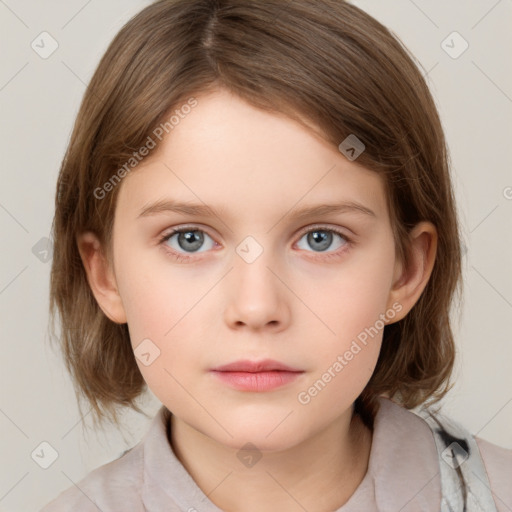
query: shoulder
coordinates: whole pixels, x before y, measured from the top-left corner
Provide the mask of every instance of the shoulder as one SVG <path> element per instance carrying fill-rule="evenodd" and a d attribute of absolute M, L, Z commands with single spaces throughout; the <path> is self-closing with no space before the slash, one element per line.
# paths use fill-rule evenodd
<path fill-rule="evenodd" d="M 64 490 L 53 500 L 42 508 L 39 512 L 68 512 L 72 511 L 89 512 L 111 512 L 128 509 L 132 511 L 144 510 L 140 497 L 140 490 L 143 480 L 143 444 L 139 444 L 128 450 L 117 459 L 95 469 L 88 474 L 80 481 Z"/>
<path fill-rule="evenodd" d="M 452 468 L 462 473 L 474 495 L 479 499 L 493 499 L 498 512 L 510 512 L 512 508 L 512 450 L 497 446 L 474 435 L 462 425 L 446 414 L 437 412 L 433 416 L 428 409 L 413 411 L 427 423 L 436 437 L 437 441 L 441 440 L 438 450 L 439 460 L 441 467 L 441 476 L 448 490 L 449 486 L 446 481 Z M 461 443 L 462 451 L 466 448 L 471 454 L 469 447 L 475 455 L 469 457 L 468 463 L 464 463 L 464 459 L 459 459 L 455 452 L 455 459 L 450 459 L 448 451 L 454 456 L 454 450 L 450 450 L 454 442 Z M 484 497 L 488 492 L 489 498 Z"/>
<path fill-rule="evenodd" d="M 486 469 L 494 498 L 499 512 L 512 510 L 512 450 L 500 447 L 496 445 L 475 436 L 475 439 L 479 449 Z"/>
<path fill-rule="evenodd" d="M 428 409 L 408 409 L 386 398 L 381 397 L 379 410 L 375 419 L 376 427 L 373 438 L 379 441 L 374 464 L 377 470 L 386 467 L 386 472 L 380 479 L 386 484 L 382 493 L 388 501 L 396 498 L 384 490 L 399 480 L 398 476 L 411 487 L 411 479 L 430 483 L 420 494 L 425 494 L 425 503 L 432 504 L 440 499 L 442 493 L 447 492 L 452 499 L 451 490 L 457 488 L 459 475 L 464 473 L 464 478 L 479 499 L 493 499 L 498 512 L 512 511 L 512 450 L 500 447 L 479 438 L 449 417 L 436 411 L 433 415 Z M 451 463 L 449 457 L 449 449 L 453 441 L 466 442 L 472 447 L 471 453 L 475 454 L 469 466 L 457 457 Z M 410 459 L 423 461 L 419 468 L 409 462 Z M 487 475 L 486 482 L 480 479 L 480 467 Z M 385 467 L 383 463 L 377 467 L 376 460 L 388 462 Z M 427 472 L 438 475 L 429 480 Z M 394 482 L 388 482 L 391 473 Z M 424 475 L 419 472 L 424 469 Z M 454 452 L 450 450 L 452 457 Z"/>

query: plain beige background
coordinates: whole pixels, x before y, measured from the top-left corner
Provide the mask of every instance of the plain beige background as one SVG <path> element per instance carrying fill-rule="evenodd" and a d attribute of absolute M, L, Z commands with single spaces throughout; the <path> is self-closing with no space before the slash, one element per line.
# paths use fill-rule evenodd
<path fill-rule="evenodd" d="M 70 380 L 59 355 L 52 352 L 47 341 L 49 255 L 44 250 L 44 238 L 49 236 L 57 174 L 83 92 L 100 58 L 113 36 L 130 17 L 149 3 L 138 0 L 94 0 L 46 1 L 0 0 L 0 69 L 1 155 L 0 223 L 2 231 L 0 278 L 0 307 L 2 340 L 0 422 L 1 442 L 0 511 L 36 511 L 63 490 L 77 482 L 91 470 L 114 459 L 141 439 L 149 420 L 127 410 L 123 433 L 113 430 L 84 436 Z M 512 339 L 510 333 L 512 313 L 512 143 L 512 76 L 510 63 L 512 0 L 446 1 L 440 0 L 360 0 L 354 2 L 382 22 L 397 34 L 422 64 L 441 114 L 453 160 L 453 174 L 466 248 L 464 271 L 466 293 L 460 326 L 454 323 L 459 351 L 455 387 L 444 401 L 444 410 L 476 434 L 499 445 L 512 448 Z M 144 406 L 151 417 L 161 404 L 150 394 Z M 46 59 L 33 49 L 45 37 L 44 52 L 58 46 Z"/>

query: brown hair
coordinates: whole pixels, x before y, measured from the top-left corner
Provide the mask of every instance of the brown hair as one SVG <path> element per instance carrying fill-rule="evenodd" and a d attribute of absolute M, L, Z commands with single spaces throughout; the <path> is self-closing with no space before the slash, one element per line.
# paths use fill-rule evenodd
<path fill-rule="evenodd" d="M 83 98 L 58 180 L 53 233 L 55 247 L 51 275 L 51 325 L 58 307 L 61 324 L 60 344 L 78 396 L 90 402 L 96 419 L 112 418 L 117 424 L 117 407 L 126 405 L 142 413 L 135 401 L 147 387 L 135 361 L 126 324 L 118 325 L 104 316 L 89 287 L 76 243 L 77 234 L 89 230 L 96 234 L 109 256 L 112 224 L 119 186 L 113 187 L 106 199 L 98 199 L 96 192 L 148 141 L 156 127 L 167 120 L 171 112 L 195 95 L 224 87 L 256 107 L 318 126 L 324 138 L 336 147 L 352 133 L 367 146 L 356 162 L 384 176 L 398 258 L 409 263 L 409 230 L 422 219 L 432 222 L 438 230 L 437 255 L 431 277 L 419 300 L 405 318 L 384 328 L 382 349 L 374 373 L 355 406 L 369 426 L 376 411 L 378 395 L 387 394 L 411 409 L 427 400 L 437 401 L 448 391 L 455 351 L 449 316 L 455 290 L 462 290 L 459 228 L 449 172 L 449 156 L 435 103 L 412 55 L 390 31 L 359 8 L 341 0 L 251 0 L 160 0 L 141 11 L 120 30 L 103 57 Z"/>

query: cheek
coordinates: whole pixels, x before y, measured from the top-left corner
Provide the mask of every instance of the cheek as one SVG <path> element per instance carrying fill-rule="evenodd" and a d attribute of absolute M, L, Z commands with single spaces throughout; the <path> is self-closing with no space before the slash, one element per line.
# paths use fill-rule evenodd
<path fill-rule="evenodd" d="M 379 276 L 367 272 L 362 274 L 353 273 L 333 281 L 326 294 L 317 297 L 315 305 L 322 314 L 322 319 L 329 329 L 319 324 L 322 334 L 317 336 L 314 345 L 315 370 L 308 381 L 297 396 L 298 403 L 305 407 L 305 411 L 312 415 L 325 415 L 327 409 L 332 417 L 349 407 L 365 388 L 373 373 L 380 353 L 386 308 L 385 280 L 378 281 Z"/>
<path fill-rule="evenodd" d="M 178 266 L 166 261 L 164 253 L 157 249 L 136 251 L 136 249 L 120 258 L 116 266 L 119 288 L 131 332 L 135 333 L 131 343 L 137 345 L 141 337 L 163 339 L 199 298 L 199 283 L 194 282 L 192 287 L 190 275 Z M 123 249 L 120 243 L 119 252 Z"/>
<path fill-rule="evenodd" d="M 149 255 L 133 251 L 117 263 L 116 269 L 119 287 L 126 314 L 131 343 L 139 369 L 144 379 L 154 394 L 162 399 L 165 393 L 180 397 L 183 392 L 177 381 L 182 382 L 189 373 L 183 369 L 196 367 L 202 356 L 201 335 L 201 323 L 197 319 L 205 315 L 201 313 L 204 302 L 200 300 L 212 286 L 208 279 L 194 278 L 178 266 L 167 263 L 162 255 Z M 172 379 L 173 374 L 177 380 Z"/>
<path fill-rule="evenodd" d="M 173 286 L 168 286 L 165 279 L 157 279 L 154 272 L 144 278 L 144 272 L 126 286 L 126 312 L 131 343 L 139 370 L 152 393 L 159 398 L 162 403 L 168 403 L 171 396 L 173 405 L 186 407 L 188 396 L 182 388 L 189 389 L 191 384 L 187 381 L 190 370 L 196 366 L 200 355 L 198 346 L 190 341 L 199 338 L 197 323 L 189 322 L 193 317 L 193 312 L 188 313 L 190 299 L 180 292 L 181 284 L 177 279 L 172 280 Z M 195 303 L 199 298 L 195 297 Z"/>
<path fill-rule="evenodd" d="M 394 264 L 394 249 L 391 243 L 383 237 L 370 247 L 355 252 L 336 268 L 318 276 L 317 286 L 312 288 L 311 283 L 306 283 L 303 291 L 306 298 L 305 302 L 314 305 L 313 309 L 325 325 L 325 332 L 327 339 L 338 340 L 337 348 L 344 346 L 360 334 L 369 330 L 383 330 L 382 315 L 386 314 Z M 309 290 L 305 289 L 309 284 Z"/>
<path fill-rule="evenodd" d="M 380 351 L 385 320 L 393 317 L 395 312 L 388 309 L 388 300 L 394 262 L 394 250 L 392 245 L 381 239 L 375 246 L 359 252 L 329 276 L 323 276 L 323 293 L 309 291 L 308 303 L 314 304 L 314 310 L 323 322 L 317 324 L 324 334 L 318 336 L 317 346 L 323 348 L 316 353 L 318 364 L 314 375 L 324 381 L 332 382 L 333 389 L 337 387 L 345 389 L 345 393 L 358 395 L 363 389 L 373 373 Z"/>

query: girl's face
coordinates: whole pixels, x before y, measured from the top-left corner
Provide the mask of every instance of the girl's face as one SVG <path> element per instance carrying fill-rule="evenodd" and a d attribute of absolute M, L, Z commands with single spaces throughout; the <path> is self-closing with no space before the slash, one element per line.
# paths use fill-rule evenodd
<path fill-rule="evenodd" d="M 155 154 L 147 158 L 121 182 L 113 230 L 114 272 L 137 363 L 150 389 L 173 414 L 188 425 L 223 444 L 237 448 L 250 441 L 261 450 L 286 449 L 310 437 L 344 415 L 351 415 L 351 406 L 372 375 L 379 353 L 384 323 L 392 323 L 402 316 L 391 292 L 398 272 L 384 186 L 379 176 L 348 160 L 343 154 L 294 121 L 256 109 L 224 91 L 198 97 L 198 105 L 174 127 Z M 272 388 L 241 388 L 220 378 L 213 368 L 240 360 L 259 361 L 272 359 L 301 371 L 283 385 Z M 171 234 L 174 229 L 184 229 L 184 234 Z"/>

